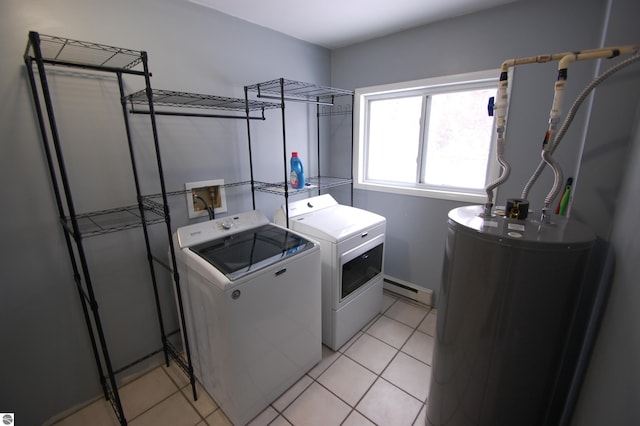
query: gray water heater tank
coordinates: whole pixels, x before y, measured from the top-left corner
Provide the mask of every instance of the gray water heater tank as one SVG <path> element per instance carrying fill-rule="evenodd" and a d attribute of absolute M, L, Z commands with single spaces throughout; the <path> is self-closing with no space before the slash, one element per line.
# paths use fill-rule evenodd
<path fill-rule="evenodd" d="M 502 216 L 482 217 L 483 206 L 467 206 L 449 211 L 447 238 L 436 329 L 436 338 L 427 414 L 427 425 L 536 425 L 557 424 L 566 394 L 567 380 L 575 363 L 575 353 L 569 349 L 570 334 L 575 331 L 575 316 L 590 252 L 595 240 L 594 234 L 581 223 L 554 215 L 551 224 L 543 224 L 529 216 L 527 220 L 511 219 Z"/>

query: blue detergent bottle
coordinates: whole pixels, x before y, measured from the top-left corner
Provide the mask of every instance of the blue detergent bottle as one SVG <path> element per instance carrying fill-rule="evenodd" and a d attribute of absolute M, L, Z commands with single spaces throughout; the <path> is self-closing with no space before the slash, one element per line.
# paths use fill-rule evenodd
<path fill-rule="evenodd" d="M 304 172 L 303 165 L 301 161 L 298 156 L 298 152 L 292 152 L 292 156 L 290 160 L 291 169 L 290 180 L 291 187 L 294 189 L 299 189 L 304 188 L 305 184 Z"/>

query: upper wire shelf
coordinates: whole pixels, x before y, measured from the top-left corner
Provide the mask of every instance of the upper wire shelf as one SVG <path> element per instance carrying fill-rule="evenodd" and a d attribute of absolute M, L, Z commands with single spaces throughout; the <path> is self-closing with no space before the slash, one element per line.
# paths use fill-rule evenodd
<path fill-rule="evenodd" d="M 30 32 L 29 39 L 25 52 L 25 57 L 30 58 L 36 57 L 34 44 L 38 43 L 42 57 L 45 62 L 75 66 L 89 66 L 99 68 L 130 70 L 142 62 L 144 52 L 106 45 L 60 37 Z"/>
<path fill-rule="evenodd" d="M 154 105 L 169 107 L 181 107 L 222 110 L 229 111 L 245 111 L 247 107 L 251 111 L 280 108 L 280 105 L 276 103 L 219 96 L 175 91 L 152 89 L 152 96 Z M 127 96 L 127 99 L 133 104 L 148 105 L 148 100 L 146 91 L 142 90 Z"/>
<path fill-rule="evenodd" d="M 246 86 L 247 91 L 257 92 L 258 97 L 277 99 L 281 99 L 281 95 L 287 98 L 285 100 L 297 100 L 309 102 L 327 102 L 332 103 L 334 97 L 338 96 L 355 95 L 353 90 L 340 89 L 281 78 L 273 80 Z"/>

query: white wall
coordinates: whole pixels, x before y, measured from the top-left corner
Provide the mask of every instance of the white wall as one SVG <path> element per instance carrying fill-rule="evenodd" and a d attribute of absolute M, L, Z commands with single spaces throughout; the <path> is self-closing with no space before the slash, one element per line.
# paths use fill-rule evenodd
<path fill-rule="evenodd" d="M 244 98 L 243 86 L 280 77 L 329 85 L 329 51 L 187 2 L 172 0 L 103 1 L 93 0 L 3 0 L 0 4 L 0 93 L 3 101 L 0 105 L 0 177 L 2 184 L 0 283 L 0 378 L 0 411 L 15 412 L 19 424 L 40 424 L 52 416 L 102 394 L 56 210 L 22 56 L 26 47 L 28 31 L 147 51 L 154 88 Z M 116 206 L 136 204 L 117 89 L 113 76 L 97 79 L 53 73 L 51 77 L 52 93 L 79 213 Z M 107 338 L 115 369 L 161 347 L 140 228 L 85 240 Z M 168 190 L 180 190 L 186 181 L 223 178 L 228 181 L 248 180 L 246 121 L 234 120 L 159 117 L 158 125 Z M 252 122 L 257 172 L 265 179 L 280 169 L 283 154 L 279 151 L 280 111 L 268 112 L 266 122 Z M 152 176 L 154 164 L 147 116 L 130 116 L 143 179 Z M 306 154 L 308 126 L 306 106 L 299 112 L 291 111 L 297 119 L 289 148 Z M 231 213 L 252 208 L 249 188 L 227 190 Z M 177 329 L 168 282 L 161 282 L 168 331 Z M 185 223 L 185 199 L 172 200 L 173 225 Z M 283 200 L 263 196 L 257 207 L 269 215 Z M 144 87 L 139 78 L 125 78 L 128 93 Z M 137 371 L 135 367 L 119 376 L 123 379 Z M 163 242 L 155 253 L 167 251 Z"/>

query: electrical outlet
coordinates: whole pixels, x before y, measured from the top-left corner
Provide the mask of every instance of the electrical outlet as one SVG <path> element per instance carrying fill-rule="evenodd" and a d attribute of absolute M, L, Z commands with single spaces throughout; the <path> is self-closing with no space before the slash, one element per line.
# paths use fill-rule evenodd
<path fill-rule="evenodd" d="M 188 215 L 190 219 L 204 216 L 208 218 L 208 212 L 203 202 L 203 199 L 209 208 L 213 209 L 214 213 L 222 213 L 227 211 L 225 190 L 224 189 L 224 179 L 213 180 L 194 182 L 189 182 L 185 183 L 186 196 Z"/>

